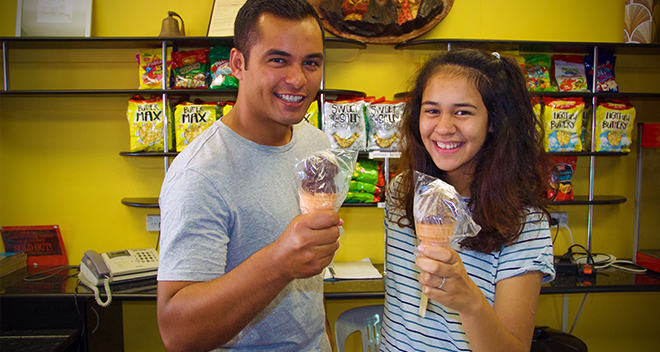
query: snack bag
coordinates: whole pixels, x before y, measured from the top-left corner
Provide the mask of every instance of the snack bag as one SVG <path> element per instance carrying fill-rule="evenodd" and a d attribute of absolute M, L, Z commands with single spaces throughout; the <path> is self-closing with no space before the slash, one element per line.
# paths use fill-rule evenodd
<path fill-rule="evenodd" d="M 221 117 L 221 111 L 217 103 L 203 103 L 199 104 L 188 102 L 176 105 L 174 113 L 176 144 L 176 152 L 182 152 L 197 136 Z"/>
<path fill-rule="evenodd" d="M 399 143 L 400 139 L 398 130 L 403 116 L 403 112 L 405 108 L 405 102 L 393 102 L 384 101 L 368 103 L 367 108 L 368 136 L 368 150 L 395 151 L 399 149 Z"/>
<path fill-rule="evenodd" d="M 162 81 L 163 79 L 162 56 L 162 49 L 146 49 L 140 51 L 137 57 L 139 65 L 139 78 L 140 84 L 138 89 L 163 89 Z M 167 63 L 168 61 L 167 69 L 168 77 L 171 69 L 171 57 L 172 49 L 167 47 Z"/>
<path fill-rule="evenodd" d="M 197 50 L 174 52 L 172 54 L 173 65 L 172 70 L 172 88 L 180 89 L 189 88 L 195 88 L 199 89 L 208 88 L 207 82 L 209 70 L 209 64 L 208 53 L 209 49 L 197 49 Z"/>
<path fill-rule="evenodd" d="M 353 171 L 352 176 L 352 180 L 371 184 L 378 185 L 379 177 L 379 171 L 378 162 L 372 159 L 360 158 L 357 162 Z"/>
<path fill-rule="evenodd" d="M 366 150 L 365 102 L 361 99 L 357 100 L 338 102 L 326 102 L 324 106 L 323 129 L 331 143 L 333 149 Z"/>
<path fill-rule="evenodd" d="M 552 84 L 550 74 L 551 62 L 549 54 L 530 54 L 524 55 L 525 59 L 525 67 L 524 71 L 526 76 L 527 87 L 529 91 L 556 91 L 556 88 Z"/>
<path fill-rule="evenodd" d="M 557 201 L 569 201 L 574 199 L 573 188 L 571 181 L 576 168 L 577 156 L 552 156 L 552 166 L 550 171 L 549 180 L 550 188 L 548 191 L 548 198 Z"/>
<path fill-rule="evenodd" d="M 598 54 L 598 65 L 596 70 L 597 78 L 597 92 L 618 92 L 618 86 L 615 80 L 614 65 L 615 67 L 616 57 L 610 54 Z M 587 81 L 589 90 L 592 90 L 594 56 L 591 54 L 584 57 L 584 63 L 587 77 Z"/>
<path fill-rule="evenodd" d="M 370 193 L 364 192 L 353 192 L 349 191 L 346 198 L 345 203 L 379 203 L 381 198 L 378 195 Z"/>
<path fill-rule="evenodd" d="M 481 229 L 479 225 L 475 223 L 461 197 L 453 186 L 437 178 L 415 171 L 415 190 L 413 204 L 413 213 L 415 221 L 415 233 L 419 244 L 446 247 L 459 242 L 466 237 L 476 236 Z M 428 299 L 422 292 L 419 315 L 425 317 Z"/>
<path fill-rule="evenodd" d="M 138 95 L 128 100 L 127 119 L 129 123 L 130 137 L 130 152 L 164 152 L 163 115 L 163 103 L 161 98 L 156 98 L 144 99 Z M 168 138 L 168 150 L 171 150 L 173 142 L 172 138 Z M 171 127 L 171 116 L 168 116 L 168 121 Z"/>
<path fill-rule="evenodd" d="M 227 102 L 223 105 L 222 110 L 222 116 L 226 116 L 233 107 L 235 103 L 233 102 Z"/>
<path fill-rule="evenodd" d="M 587 78 L 585 71 L 584 61 L 583 57 L 574 55 L 553 55 L 553 66 L 555 79 L 560 91 L 588 91 Z"/>
<path fill-rule="evenodd" d="M 582 151 L 582 145 L 580 137 L 582 133 L 582 122 L 584 107 L 584 103 L 581 98 L 567 98 L 561 99 L 548 97 L 544 97 L 544 109 L 542 115 L 542 122 L 545 133 L 544 141 L 543 141 L 546 152 L 577 152 Z"/>
<path fill-rule="evenodd" d="M 628 102 L 620 101 L 614 101 L 610 102 L 604 102 L 598 105 L 596 109 L 596 129 L 594 138 L 597 138 L 595 145 L 595 152 L 630 152 L 631 135 L 633 130 L 636 111 L 634 107 Z"/>
<path fill-rule="evenodd" d="M 354 180 L 351 180 L 349 187 L 349 192 L 364 192 L 374 194 L 378 194 L 382 191 L 381 190 L 377 185 L 370 183 L 363 182 Z"/>
<path fill-rule="evenodd" d="M 319 105 L 318 101 L 314 100 L 309 106 L 304 118 L 309 123 L 313 126 L 319 128 L 320 130 L 319 109 Z"/>
<path fill-rule="evenodd" d="M 591 133 L 591 129 L 593 106 L 590 104 L 585 107 L 583 114 L 582 123 L 582 131 L 581 135 L 582 151 L 591 151 L 591 140 L 592 138 Z"/>
<path fill-rule="evenodd" d="M 219 46 L 217 47 L 211 47 L 209 51 L 210 71 L 210 81 L 209 88 L 214 89 L 234 89 L 238 88 L 238 80 L 233 75 L 229 63 L 229 55 L 231 48 Z"/>

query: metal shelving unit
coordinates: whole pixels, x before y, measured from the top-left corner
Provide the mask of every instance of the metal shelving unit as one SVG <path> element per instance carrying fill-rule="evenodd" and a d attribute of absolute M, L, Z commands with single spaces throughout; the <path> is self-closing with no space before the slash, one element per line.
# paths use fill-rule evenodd
<path fill-rule="evenodd" d="M 486 51 L 516 51 L 522 53 L 541 53 L 592 54 L 594 58 L 594 67 L 597 67 L 597 59 L 599 54 L 634 55 L 651 55 L 660 56 L 660 45 L 656 44 L 593 43 L 567 42 L 500 41 L 494 40 L 470 40 L 432 39 L 430 40 L 418 40 L 400 43 L 394 47 L 398 50 L 411 50 L 444 51 L 459 48 L 474 48 Z M 612 196 L 596 195 L 594 190 L 595 168 L 596 157 L 607 156 L 624 156 L 624 153 L 613 153 L 582 152 L 578 153 L 551 153 L 555 155 L 568 155 L 589 157 L 589 189 L 587 195 L 575 197 L 574 201 L 554 202 L 554 205 L 588 205 L 587 248 L 592 249 L 594 205 L 609 204 L 619 204 L 627 201 L 626 197 L 613 195 Z M 660 100 L 660 93 L 638 92 L 622 92 L 618 93 L 602 92 L 597 92 L 596 84 L 597 76 L 593 75 L 592 88 L 591 92 L 530 92 L 531 95 L 540 96 L 567 97 L 581 97 L 586 100 L 591 100 L 592 106 L 597 106 L 599 102 L 610 99 L 643 100 Z M 403 100 L 407 96 L 406 92 L 396 94 L 394 98 Z M 596 109 L 592 109 L 591 119 L 595 119 Z M 595 150 L 595 141 L 592 137 L 591 150 Z M 595 135 L 595 124 L 592 124 L 592 136 Z"/>
<path fill-rule="evenodd" d="M 163 105 L 163 130 L 164 146 L 169 144 L 168 110 L 166 106 L 168 98 L 185 95 L 219 97 L 226 101 L 232 101 L 236 100 L 237 89 L 169 89 L 166 85 L 169 79 L 165 71 L 162 89 L 139 90 L 135 89 L 72 89 L 28 90 L 12 90 L 10 84 L 10 77 L 9 58 L 11 50 L 32 49 L 45 50 L 58 49 L 75 50 L 98 49 L 162 49 L 163 57 L 167 57 L 167 48 L 182 49 L 203 48 L 217 46 L 233 46 L 233 37 L 120 37 L 62 38 L 12 37 L 1 37 L 0 41 L 2 45 L 3 73 L 3 88 L 0 92 L 0 96 L 64 96 L 68 97 L 81 96 L 93 96 L 97 97 L 114 96 L 154 95 L 162 97 Z M 366 93 L 352 90 L 332 89 L 325 89 L 325 65 L 324 63 L 322 83 L 317 98 L 322 104 L 326 99 L 333 100 L 340 96 L 359 97 L 365 97 Z M 344 48 L 365 49 L 365 42 L 342 38 L 325 38 L 324 49 L 340 49 Z M 120 152 L 120 156 L 133 157 L 162 157 L 164 161 L 164 169 L 167 173 L 171 159 L 176 156 L 177 152 L 169 151 L 167 152 Z M 158 198 L 127 198 L 122 199 L 122 204 L 133 207 L 148 208 L 158 208 Z M 354 204 L 349 206 L 366 206 Z M 321 108 L 319 115 L 323 113 Z"/>

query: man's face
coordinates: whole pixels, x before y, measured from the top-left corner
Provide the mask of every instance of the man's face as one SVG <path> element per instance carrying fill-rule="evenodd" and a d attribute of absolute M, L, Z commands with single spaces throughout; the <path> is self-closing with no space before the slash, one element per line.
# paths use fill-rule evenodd
<path fill-rule="evenodd" d="M 242 99 L 242 109 L 246 111 L 251 123 L 271 124 L 289 126 L 299 123 L 303 118 L 310 104 L 315 98 L 322 78 L 323 44 L 321 29 L 312 17 L 301 21 L 285 19 L 268 14 L 263 14 L 258 22 L 260 33 L 258 41 L 251 47 L 246 71 L 244 64 L 234 73 L 240 82 L 239 99 Z"/>

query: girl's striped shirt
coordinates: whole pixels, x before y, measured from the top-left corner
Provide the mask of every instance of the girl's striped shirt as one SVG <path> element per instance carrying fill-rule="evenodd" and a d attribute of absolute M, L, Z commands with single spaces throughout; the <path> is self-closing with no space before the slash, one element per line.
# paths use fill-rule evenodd
<path fill-rule="evenodd" d="M 415 248 L 418 243 L 410 228 L 402 228 L 389 220 L 387 215 L 385 221 L 387 236 L 387 246 L 385 314 L 380 347 L 380 351 L 467 351 L 471 350 L 457 312 L 442 306 L 433 300 L 428 301 L 426 318 L 421 318 L 418 314 L 421 291 L 421 286 L 417 279 L 421 271 L 415 264 Z M 520 275 L 532 271 L 541 271 L 544 283 L 552 281 L 555 275 L 553 260 L 552 241 L 547 218 L 539 211 L 527 211 L 523 231 L 515 243 L 504 246 L 498 251 L 486 254 L 469 250 L 457 250 L 468 274 L 481 290 L 492 307 L 494 302 L 495 286 L 498 281 Z M 393 207 L 388 201 L 388 210 L 392 212 Z"/>

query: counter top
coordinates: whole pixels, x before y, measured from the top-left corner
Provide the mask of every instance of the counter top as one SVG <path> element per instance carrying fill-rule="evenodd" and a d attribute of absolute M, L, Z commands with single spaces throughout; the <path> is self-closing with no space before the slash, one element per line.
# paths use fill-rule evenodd
<path fill-rule="evenodd" d="M 543 285 L 541 289 L 541 294 L 562 294 L 612 292 L 660 292 L 660 274 L 652 271 L 641 274 L 632 273 L 613 268 L 609 268 L 599 271 L 595 278 L 585 278 L 574 276 L 557 276 L 554 281 Z M 28 273 L 23 270 L 13 274 L 18 277 L 3 277 L 0 297 L 33 295 L 42 296 L 69 296 L 75 293 L 81 297 L 88 298 L 92 297 L 92 292 L 84 286 L 76 286 L 77 269 L 71 269 L 40 282 L 26 282 L 21 279 Z M 369 298 L 378 299 L 384 298 L 384 278 L 382 279 L 354 280 L 324 280 L 324 290 L 326 299 L 332 300 Z M 113 300 L 126 300 L 130 301 L 155 300 L 157 283 L 154 278 L 145 280 L 112 285 Z M 373 264 L 379 272 L 383 273 L 383 264 Z M 36 272 L 31 267 L 30 274 Z M 101 286 L 100 291 L 104 291 Z"/>

